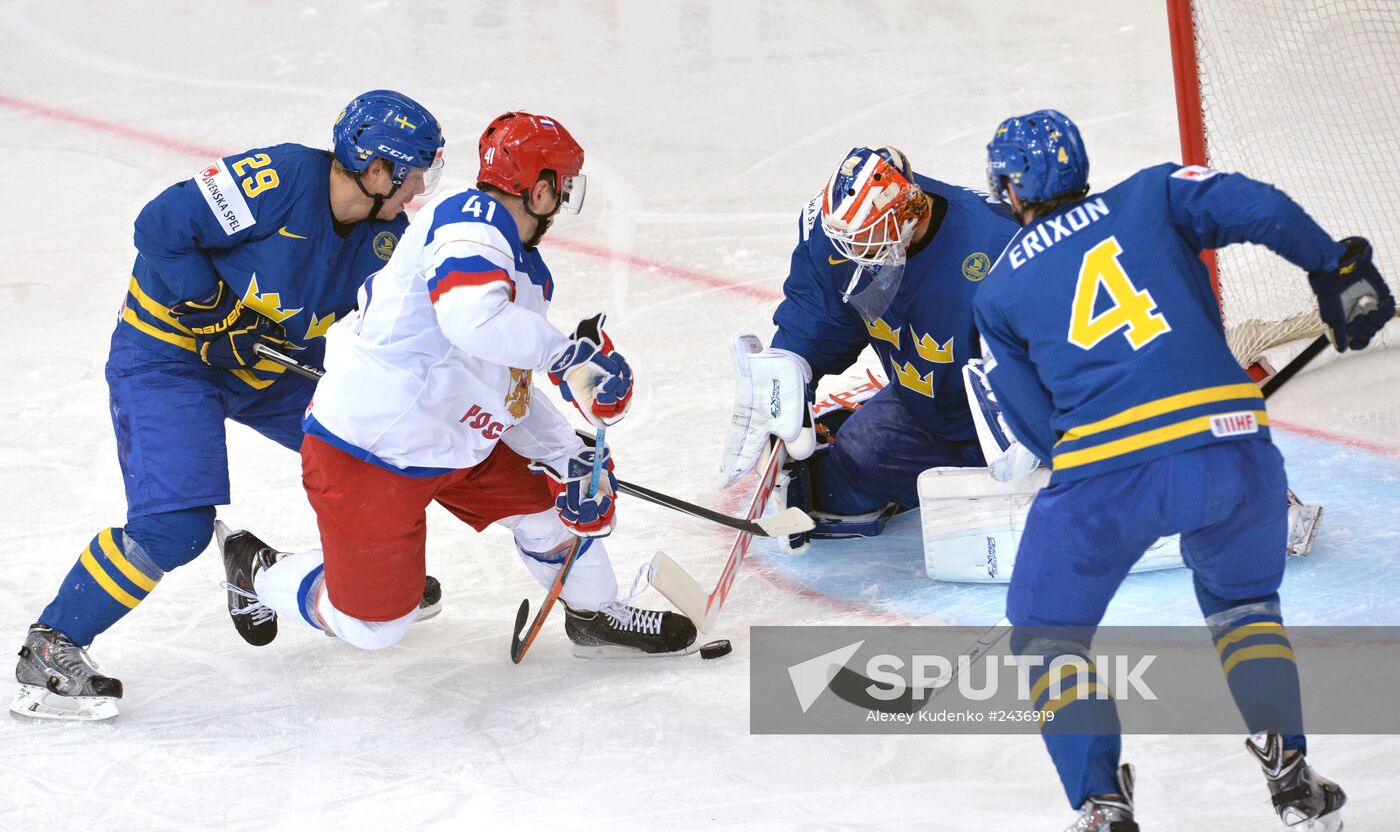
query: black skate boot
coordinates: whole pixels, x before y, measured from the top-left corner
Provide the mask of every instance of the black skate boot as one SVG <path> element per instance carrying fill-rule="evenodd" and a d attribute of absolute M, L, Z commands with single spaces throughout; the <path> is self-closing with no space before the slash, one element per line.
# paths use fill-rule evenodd
<path fill-rule="evenodd" d="M 36 623 L 29 628 L 26 639 L 20 650 L 16 674 L 21 690 L 10 707 L 13 714 L 24 717 L 95 721 L 118 716 L 116 701 L 121 698 L 123 692 L 120 680 L 98 674 L 96 665 L 88 656 L 86 650 L 75 645 L 68 637 L 49 627 Z"/>
<path fill-rule="evenodd" d="M 576 611 L 566 605 L 565 630 L 574 645 L 573 654 L 581 658 L 685 655 L 696 639 L 697 631 L 690 619 L 678 613 L 639 609 L 616 601 L 595 612 Z"/>
<path fill-rule="evenodd" d="M 1118 777 L 1120 793 L 1090 796 L 1081 807 L 1079 818 L 1064 832 L 1139 832 L 1139 826 L 1135 823 L 1133 805 L 1134 771 L 1132 766 L 1124 764 L 1120 769 Z"/>
<path fill-rule="evenodd" d="M 226 569 L 226 581 L 220 583 L 227 591 L 228 612 L 238 633 L 246 642 L 254 646 L 263 646 L 273 641 L 277 634 L 277 614 L 259 600 L 254 589 L 254 576 L 277 562 L 279 554 L 251 533 L 244 530 L 231 531 L 220 521 L 216 521 L 215 531 Z"/>
<path fill-rule="evenodd" d="M 1259 761 L 1265 773 L 1275 809 L 1283 823 L 1289 828 L 1301 832 L 1338 832 L 1343 828 L 1340 810 L 1346 802 L 1346 795 L 1338 785 L 1320 776 L 1308 766 L 1302 753 L 1286 754 L 1280 734 L 1271 731 L 1246 739 L 1246 747 Z"/>
<path fill-rule="evenodd" d="M 419 612 L 415 622 L 423 621 L 436 616 L 441 612 L 442 604 L 442 591 L 440 583 L 435 577 L 428 575 L 425 580 L 425 588 L 418 607 Z"/>

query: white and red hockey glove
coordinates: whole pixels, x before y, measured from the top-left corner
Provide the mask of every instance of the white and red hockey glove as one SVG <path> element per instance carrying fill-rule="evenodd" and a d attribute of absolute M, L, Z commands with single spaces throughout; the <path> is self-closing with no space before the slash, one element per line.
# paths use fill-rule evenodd
<path fill-rule="evenodd" d="M 606 427 L 620 421 L 629 409 L 633 392 L 633 374 L 625 359 L 617 352 L 603 328 L 605 315 L 600 313 L 579 323 L 564 350 L 551 362 L 548 372 L 550 380 L 557 385 L 564 399 L 572 403 L 593 427 Z"/>
<path fill-rule="evenodd" d="M 570 532 L 581 537 L 603 537 L 611 533 L 615 525 L 615 497 L 617 486 L 610 449 L 604 448 L 603 467 L 595 494 L 589 493 L 596 451 L 592 448 L 581 448 L 565 460 L 555 462 L 566 470 L 560 471 L 546 463 L 534 462 L 529 465 L 531 470 L 549 476 L 551 489 L 556 494 L 555 507 L 563 523 Z"/>

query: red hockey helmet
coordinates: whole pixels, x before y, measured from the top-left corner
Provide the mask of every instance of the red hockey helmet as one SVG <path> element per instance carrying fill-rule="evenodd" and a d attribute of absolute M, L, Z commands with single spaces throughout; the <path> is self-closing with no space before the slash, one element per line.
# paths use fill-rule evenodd
<path fill-rule="evenodd" d="M 580 174 L 584 161 L 584 152 L 562 124 L 551 118 L 518 111 L 498 115 L 488 126 L 479 140 L 480 169 L 478 179 L 479 184 L 490 185 L 511 194 L 519 194 L 532 188 L 545 171 L 552 171 L 555 177 L 554 186 L 560 195 L 562 207 L 574 214 L 581 209 L 585 192 L 585 177 Z"/>

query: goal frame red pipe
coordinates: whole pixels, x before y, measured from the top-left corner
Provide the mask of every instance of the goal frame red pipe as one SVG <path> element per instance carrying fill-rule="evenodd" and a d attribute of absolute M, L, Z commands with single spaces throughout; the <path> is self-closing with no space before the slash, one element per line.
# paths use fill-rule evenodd
<path fill-rule="evenodd" d="M 1209 166 L 1203 119 L 1192 7 L 1193 0 L 1166 0 L 1170 37 L 1182 159 L 1184 165 Z M 1222 303 L 1214 250 L 1206 250 L 1200 255 L 1209 270 L 1217 304 Z"/>

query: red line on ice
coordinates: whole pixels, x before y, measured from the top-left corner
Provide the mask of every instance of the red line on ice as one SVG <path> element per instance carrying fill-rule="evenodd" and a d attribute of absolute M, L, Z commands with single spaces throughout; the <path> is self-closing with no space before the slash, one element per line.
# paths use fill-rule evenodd
<path fill-rule="evenodd" d="M 142 130 L 118 123 L 104 120 L 0 94 L 0 106 L 26 113 L 83 127 L 116 136 L 162 147 L 174 151 L 207 159 L 218 158 L 223 155 L 219 150 L 183 141 L 158 133 Z"/>

